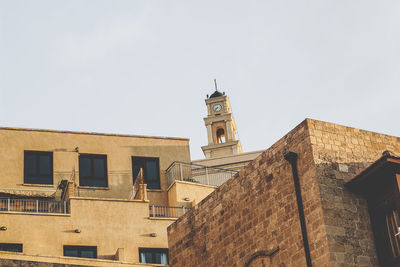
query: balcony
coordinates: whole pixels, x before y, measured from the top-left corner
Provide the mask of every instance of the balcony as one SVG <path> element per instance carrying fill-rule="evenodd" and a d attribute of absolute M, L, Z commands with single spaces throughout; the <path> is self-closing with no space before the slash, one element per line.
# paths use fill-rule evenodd
<path fill-rule="evenodd" d="M 21 213 L 35 213 L 58 214 L 69 214 L 69 203 L 65 201 L 56 201 L 40 200 L 20 199 L 0 198 L 0 212 Z"/>
<path fill-rule="evenodd" d="M 178 218 L 183 215 L 191 209 L 190 207 L 175 207 L 159 206 L 155 206 L 153 205 L 149 207 L 150 209 L 150 217 L 155 218 Z"/>
<path fill-rule="evenodd" d="M 179 162 L 174 162 L 166 169 L 168 180 L 168 186 L 174 183 L 175 180 L 214 186 L 219 186 L 228 180 L 239 171 L 205 166 L 187 163 Z"/>

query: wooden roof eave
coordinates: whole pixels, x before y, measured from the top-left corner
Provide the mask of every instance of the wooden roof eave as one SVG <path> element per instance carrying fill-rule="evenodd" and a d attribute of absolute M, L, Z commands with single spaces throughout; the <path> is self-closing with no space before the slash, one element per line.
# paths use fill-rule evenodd
<path fill-rule="evenodd" d="M 400 158 L 392 156 L 389 154 L 384 155 L 369 166 L 363 170 L 346 183 L 345 186 L 354 192 L 359 193 L 364 195 L 368 193 L 375 183 L 379 183 L 379 177 L 382 173 L 390 171 L 392 172 L 397 169 L 400 170 Z"/>

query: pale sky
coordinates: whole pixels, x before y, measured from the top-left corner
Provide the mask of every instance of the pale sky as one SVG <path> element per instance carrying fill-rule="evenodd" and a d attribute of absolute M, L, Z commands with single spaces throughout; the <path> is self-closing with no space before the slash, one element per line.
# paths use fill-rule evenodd
<path fill-rule="evenodd" d="M 148 0 L 108 1 L 92 0 L 64 1 L 0 0 L 0 126 L 180 137 L 190 138 L 192 160 L 204 158 L 200 146 L 208 144 L 203 119 L 206 115 L 205 97 L 214 91 L 213 78 L 217 79 L 220 90 L 229 96 L 244 151 L 266 149 L 307 117 L 392 135 L 400 136 L 400 121 L 398 117 L 400 90 L 400 1 L 342 0 L 317 0 L 313 1 L 283 0 L 244 1 L 204 0 L 200 1 Z"/>

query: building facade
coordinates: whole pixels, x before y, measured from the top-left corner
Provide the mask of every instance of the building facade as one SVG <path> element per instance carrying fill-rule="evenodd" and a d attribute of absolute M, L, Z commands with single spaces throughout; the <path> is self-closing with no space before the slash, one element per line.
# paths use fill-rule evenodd
<path fill-rule="evenodd" d="M 189 139 L 73 132 L 7 128 L 0 128 L 0 259 L 18 260 L 96 266 L 135 266 L 140 263 L 168 263 L 168 257 L 166 227 L 185 211 L 185 207 L 171 207 L 168 190 L 168 181 L 166 169 L 175 161 L 190 162 Z M 138 175 L 142 178 L 142 182 L 136 182 Z"/>
<path fill-rule="evenodd" d="M 201 266 L 220 267 L 283 266 L 399 266 L 400 257 L 399 212 L 400 158 L 395 153 L 400 153 L 400 138 L 314 120 L 308 118 L 264 152 L 234 177 L 221 186 L 198 204 L 197 208 L 182 216 L 168 228 L 168 234 L 170 253 L 170 265 L 174 267 Z"/>

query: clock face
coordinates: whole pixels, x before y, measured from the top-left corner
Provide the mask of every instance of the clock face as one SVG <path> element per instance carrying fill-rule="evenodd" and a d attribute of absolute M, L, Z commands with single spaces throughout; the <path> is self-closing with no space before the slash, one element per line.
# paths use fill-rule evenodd
<path fill-rule="evenodd" d="M 213 107 L 214 112 L 220 112 L 222 109 L 222 105 L 220 104 L 215 104 Z"/>

